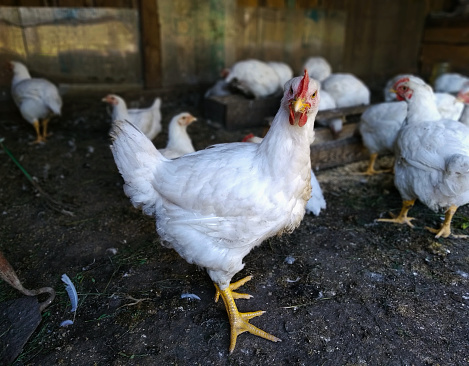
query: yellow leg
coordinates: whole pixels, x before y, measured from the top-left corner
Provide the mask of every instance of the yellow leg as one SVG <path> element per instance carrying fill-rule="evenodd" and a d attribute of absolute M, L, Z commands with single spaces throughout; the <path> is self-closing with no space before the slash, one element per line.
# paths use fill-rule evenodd
<path fill-rule="evenodd" d="M 366 171 L 364 172 L 359 173 L 357 174 L 363 175 L 370 176 L 388 172 L 390 172 L 393 170 L 391 169 L 379 170 L 375 170 L 374 168 L 378 155 L 377 153 L 374 153 L 370 155 L 370 158 L 368 166 Z"/>
<path fill-rule="evenodd" d="M 451 222 L 454 215 L 458 207 L 459 206 L 451 205 L 445 213 L 445 219 L 443 223 L 440 228 L 441 229 L 437 229 L 426 227 L 425 228 L 431 232 L 438 234 L 434 237 L 436 238 L 440 238 L 441 237 L 446 238 L 450 236 L 457 238 L 466 238 L 469 236 L 465 235 L 456 235 L 452 234 L 451 229 Z"/>
<path fill-rule="evenodd" d="M 228 315 L 231 327 L 231 338 L 229 350 L 232 353 L 236 345 L 237 336 L 242 333 L 246 332 L 246 331 L 257 336 L 276 342 L 280 341 L 282 340 L 260 329 L 249 323 L 249 320 L 264 313 L 264 311 L 251 312 L 245 313 L 240 313 L 237 308 L 234 299 L 237 298 L 249 298 L 252 296 L 245 294 L 239 294 L 232 292 L 243 284 L 251 279 L 253 277 L 249 276 L 242 280 L 232 284 L 224 290 L 220 290 L 217 284 L 215 284 L 217 292 L 215 299 L 218 300 L 219 296 L 221 296 L 225 305 Z"/>
<path fill-rule="evenodd" d="M 43 141 L 46 141 L 46 137 L 48 136 L 47 132 L 49 120 L 49 118 L 47 118 L 42 121 L 43 132 L 42 137 Z"/>
<path fill-rule="evenodd" d="M 33 122 L 33 126 L 36 132 L 37 137 L 36 140 L 32 142 L 34 144 L 43 142 L 43 139 L 40 133 L 40 125 L 38 120 L 36 120 Z"/>
<path fill-rule="evenodd" d="M 379 219 L 376 221 L 383 222 L 388 222 L 400 224 L 406 224 L 413 228 L 414 227 L 412 223 L 410 222 L 415 218 L 406 216 L 411 207 L 412 208 L 415 202 L 415 199 L 412 200 L 404 200 L 403 203 L 402 208 L 398 216 L 396 218 L 396 216 L 392 214 L 390 215 L 394 217 L 391 219 Z"/>

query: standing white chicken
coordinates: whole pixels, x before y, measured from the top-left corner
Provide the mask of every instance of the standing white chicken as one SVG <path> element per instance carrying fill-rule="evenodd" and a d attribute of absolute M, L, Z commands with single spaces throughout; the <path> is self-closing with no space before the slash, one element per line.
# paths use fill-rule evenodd
<path fill-rule="evenodd" d="M 311 179 L 310 181 L 312 189 L 311 196 L 306 205 L 305 208 L 307 214 L 313 214 L 317 217 L 319 215 L 321 210 L 326 208 L 326 202 L 322 190 L 318 181 L 312 169 L 311 172 Z M 252 133 L 245 136 L 242 141 L 243 142 L 262 143 L 263 138 L 256 136 Z M 321 93 L 321 101 L 323 96 Z"/>
<path fill-rule="evenodd" d="M 12 96 L 24 119 L 33 125 L 36 132 L 37 138 L 33 143 L 40 143 L 46 141 L 48 124 L 50 119 L 53 115 L 61 115 L 62 101 L 56 86 L 46 79 L 38 78 L 31 78 L 30 74 L 26 66 L 19 62 L 10 61 L 10 65 L 13 71 L 14 75 L 12 80 L 11 89 Z M 42 123 L 42 135 L 40 129 L 40 120 Z"/>
<path fill-rule="evenodd" d="M 399 132 L 396 141 L 395 184 L 400 193 L 403 200 L 403 206 L 398 216 L 392 219 L 379 219 L 378 221 L 412 225 L 411 218 L 406 215 L 417 199 L 434 211 L 445 209 L 445 219 L 440 229 L 426 228 L 436 234 L 436 238 L 449 236 L 466 237 L 453 235 L 451 231 L 451 220 L 458 207 L 469 202 L 469 128 L 461 123 L 451 120 L 442 120 L 438 111 L 431 87 L 414 78 L 410 77 L 401 79 L 394 85 L 394 89 L 408 104 L 408 111 L 406 120 Z"/>
<path fill-rule="evenodd" d="M 240 143 L 219 144 L 173 160 L 165 159 L 147 138 L 130 122 L 116 121 L 111 132 L 113 143 L 111 147 L 117 166 L 125 181 L 124 190 L 136 207 L 141 207 L 145 214 L 156 216 L 156 225 L 159 235 L 187 261 L 206 268 L 216 287 L 216 300 L 221 296 L 225 304 L 231 326 L 230 353 L 234 350 L 237 336 L 246 331 L 275 342 L 281 340 L 251 325 L 248 321 L 264 312 L 239 313 L 234 300 L 251 296 L 233 292 L 251 277 L 230 284 L 232 277 L 244 267 L 243 258 L 255 247 L 271 236 L 292 231 L 300 224 L 305 212 L 305 206 L 311 194 L 310 175 L 311 170 L 310 145 L 314 139 L 314 121 L 319 103 L 318 84 L 305 73 L 304 77 L 297 77 L 285 84 L 285 90 L 280 107 L 265 138 L 260 144 Z"/>
<path fill-rule="evenodd" d="M 394 144 L 398 133 L 407 115 L 407 104 L 402 101 L 400 102 L 389 102 L 377 104 L 369 107 L 365 110 L 361 116 L 358 128 L 361 135 L 363 143 L 370 153 L 370 160 L 366 171 L 360 174 L 371 176 L 377 174 L 390 171 L 391 170 L 375 170 L 374 165 L 379 154 L 392 153 L 394 150 Z"/>
<path fill-rule="evenodd" d="M 150 140 L 154 139 L 162 130 L 161 120 L 162 118 L 160 110 L 161 104 L 161 98 L 155 98 L 153 105 L 148 108 L 138 109 L 127 109 L 127 106 L 123 98 L 114 94 L 109 94 L 101 100 L 106 102 L 112 106 L 112 121 L 119 120 L 128 120 L 138 127 Z"/>
<path fill-rule="evenodd" d="M 231 68 L 225 80 L 231 87 L 240 91 L 248 97 L 261 98 L 269 96 L 280 90 L 280 81 L 276 71 L 266 63 L 255 59 L 244 60 L 236 62 Z"/>
<path fill-rule="evenodd" d="M 173 159 L 189 153 L 195 152 L 192 142 L 187 132 L 187 127 L 192 123 L 197 120 L 194 116 L 187 112 L 183 112 L 178 114 L 172 118 L 169 124 L 168 139 L 168 143 L 164 149 L 159 149 L 160 153 L 165 157 L 169 159 Z"/>

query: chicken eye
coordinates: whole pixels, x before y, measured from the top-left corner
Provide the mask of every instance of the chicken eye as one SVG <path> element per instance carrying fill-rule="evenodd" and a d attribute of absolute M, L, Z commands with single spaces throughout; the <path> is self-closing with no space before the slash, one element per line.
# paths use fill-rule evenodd
<path fill-rule="evenodd" d="M 402 89 L 404 92 L 407 91 L 408 87 L 406 86 L 402 86 Z"/>
<path fill-rule="evenodd" d="M 290 89 L 290 93 L 293 94 L 294 93 L 293 88 L 291 85 Z"/>
<path fill-rule="evenodd" d="M 317 95 L 317 91 L 315 91 L 311 96 L 311 97 L 313 100 L 316 96 Z"/>

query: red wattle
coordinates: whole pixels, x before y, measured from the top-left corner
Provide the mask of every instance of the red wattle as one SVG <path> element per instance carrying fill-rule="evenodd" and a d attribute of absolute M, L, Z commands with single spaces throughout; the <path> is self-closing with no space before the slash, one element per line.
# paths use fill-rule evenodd
<path fill-rule="evenodd" d="M 306 113 L 302 113 L 299 119 L 298 126 L 301 127 L 302 127 L 306 124 L 307 120 L 307 115 Z"/>
<path fill-rule="evenodd" d="M 293 109 L 290 107 L 289 123 L 292 125 L 294 125 L 295 121 L 295 117 Z"/>

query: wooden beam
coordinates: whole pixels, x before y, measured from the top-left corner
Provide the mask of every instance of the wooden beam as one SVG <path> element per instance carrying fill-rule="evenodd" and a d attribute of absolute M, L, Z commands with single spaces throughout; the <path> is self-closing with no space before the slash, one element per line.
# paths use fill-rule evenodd
<path fill-rule="evenodd" d="M 157 88 L 162 86 L 162 62 L 161 55 L 160 28 L 158 8 L 158 0 L 140 0 L 139 4 L 139 8 L 141 27 L 141 37 L 143 62 L 144 84 L 146 88 Z"/>

